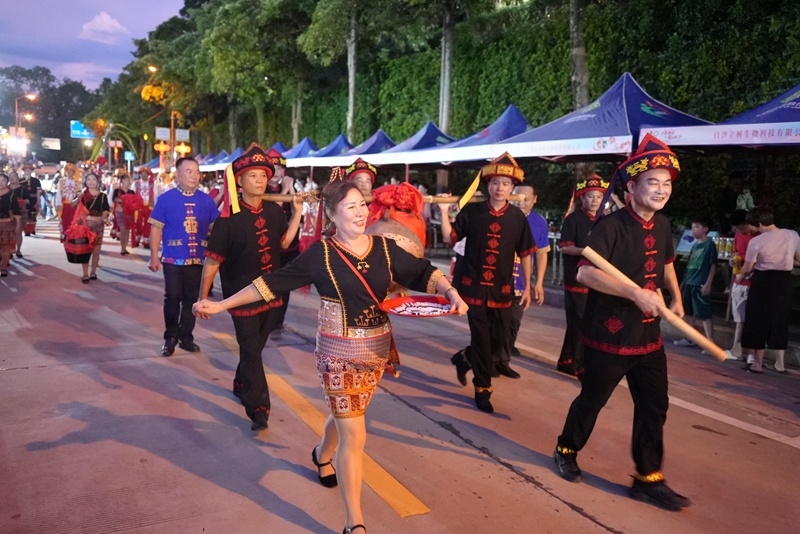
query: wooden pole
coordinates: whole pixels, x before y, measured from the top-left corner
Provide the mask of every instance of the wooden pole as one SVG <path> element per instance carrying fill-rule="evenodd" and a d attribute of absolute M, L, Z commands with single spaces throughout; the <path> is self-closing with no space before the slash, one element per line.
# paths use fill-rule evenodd
<path fill-rule="evenodd" d="M 725 351 L 671 311 L 663 301 L 658 310 L 659 314 L 684 335 L 688 339 L 708 352 L 718 361 L 725 361 L 727 357 Z M 589 247 L 585 247 L 582 252 L 582 256 L 589 260 L 598 268 L 619 282 L 631 287 L 640 288 L 639 286 L 604 258 Z"/>
<path fill-rule="evenodd" d="M 453 204 L 457 203 L 461 197 L 457 196 L 435 196 L 427 195 L 423 197 L 423 202 L 431 204 L 438 204 L 442 203 Z M 262 195 L 262 199 L 267 201 L 282 202 L 289 202 L 293 200 L 293 195 L 287 194 L 267 194 Z M 508 200 L 511 201 L 519 201 L 524 200 L 524 195 L 517 194 L 515 195 L 509 195 Z M 482 196 L 473 196 L 470 200 L 470 202 L 477 202 L 486 201 L 488 197 Z M 364 198 L 368 202 L 372 201 L 371 195 Z"/>

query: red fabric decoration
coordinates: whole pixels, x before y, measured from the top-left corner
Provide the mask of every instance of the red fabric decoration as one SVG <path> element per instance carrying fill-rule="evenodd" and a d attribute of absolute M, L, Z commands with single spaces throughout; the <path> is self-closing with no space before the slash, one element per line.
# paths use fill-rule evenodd
<path fill-rule="evenodd" d="M 382 219 L 386 211 L 390 212 L 390 217 L 412 231 L 419 239 L 424 250 L 426 239 L 426 233 L 425 222 L 421 215 L 424 207 L 423 197 L 417 189 L 406 182 L 396 185 L 386 185 L 372 191 L 372 202 L 369 207 L 369 214 L 366 225 L 368 227 L 375 222 Z"/>

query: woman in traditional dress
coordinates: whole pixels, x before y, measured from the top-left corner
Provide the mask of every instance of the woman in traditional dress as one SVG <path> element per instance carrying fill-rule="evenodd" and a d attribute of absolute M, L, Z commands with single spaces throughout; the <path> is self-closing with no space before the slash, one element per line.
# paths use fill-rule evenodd
<path fill-rule="evenodd" d="M 100 190 L 100 181 L 98 177 L 95 173 L 88 173 L 84 179 L 85 188 L 83 193 L 79 198 L 79 203 L 83 205 L 88 210 L 87 221 L 87 225 L 96 235 L 91 260 L 91 273 L 89 273 L 89 264 L 82 264 L 83 272 L 82 283 L 89 283 L 90 280 L 97 280 L 96 271 L 99 263 L 100 251 L 104 235 L 105 226 L 108 224 L 108 219 L 110 211 L 110 207 L 106 193 Z"/>
<path fill-rule="evenodd" d="M 468 307 L 441 271 L 433 267 L 428 260 L 416 258 L 399 247 L 393 240 L 380 236 L 369 236 L 364 233 L 368 212 L 364 198 L 354 183 L 334 182 L 323 190 L 324 212 L 329 221 L 328 228 L 335 228 L 335 235 L 314 243 L 294 261 L 275 272 L 263 275 L 238 293 L 220 302 L 202 300 L 194 305 L 195 315 L 204 318 L 228 309 L 263 299 L 269 301 L 278 294 L 313 283 L 321 297 L 315 355 L 321 384 L 332 415 L 327 420 L 321 442 L 312 451 L 312 461 L 317 466 L 319 481 L 328 488 L 339 485 L 345 505 L 345 533 L 364 528 L 361 508 L 362 454 L 366 439 L 365 410 L 384 371 L 391 345 L 391 324 L 387 315 L 378 307 L 393 280 L 413 290 L 444 294 L 460 315 L 464 315 Z"/>
<path fill-rule="evenodd" d="M 0 174 L 0 277 L 4 277 L 8 276 L 8 267 L 12 251 L 16 246 L 16 239 L 18 231 L 21 232 L 21 213 L 20 206 L 15 197 L 10 187 L 10 178 L 5 174 Z"/>
<path fill-rule="evenodd" d="M 74 216 L 79 190 L 79 173 L 76 165 L 72 163 L 66 163 L 64 170 L 64 174 L 57 186 L 55 203 L 59 210 L 61 242 L 65 241 L 64 232 L 71 226 Z"/>
<path fill-rule="evenodd" d="M 126 213 L 126 203 L 123 198 L 127 195 L 135 195 L 135 193 L 131 188 L 132 180 L 129 174 L 120 174 L 119 177 L 118 187 L 114 190 L 112 197 L 114 220 L 119 230 L 119 237 L 121 249 L 120 255 L 129 255 L 130 253 L 127 249 L 131 231 L 131 227 L 135 229 L 135 221 L 132 213 Z"/>

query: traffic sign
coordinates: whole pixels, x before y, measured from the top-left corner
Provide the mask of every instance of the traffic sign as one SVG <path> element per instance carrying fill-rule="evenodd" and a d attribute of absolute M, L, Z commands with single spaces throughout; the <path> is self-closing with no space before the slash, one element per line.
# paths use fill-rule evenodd
<path fill-rule="evenodd" d="M 155 136 L 156 140 L 170 141 L 170 129 L 163 127 L 156 127 L 155 132 Z"/>
<path fill-rule="evenodd" d="M 187 129 L 175 129 L 175 140 L 177 141 L 181 141 L 188 142 L 190 139 L 190 131 Z"/>
<path fill-rule="evenodd" d="M 134 161 L 135 159 L 135 157 L 134 152 L 130 151 L 125 151 L 124 154 L 124 160 L 127 161 Z"/>
<path fill-rule="evenodd" d="M 76 120 L 70 120 L 70 137 L 78 139 L 94 139 L 94 134 L 80 122 Z"/>
<path fill-rule="evenodd" d="M 124 143 L 120 140 L 108 140 L 106 145 L 110 148 L 122 148 L 123 144 Z"/>
<path fill-rule="evenodd" d="M 61 150 L 61 142 L 60 138 L 53 138 L 43 137 L 41 142 L 42 148 L 52 150 Z"/>

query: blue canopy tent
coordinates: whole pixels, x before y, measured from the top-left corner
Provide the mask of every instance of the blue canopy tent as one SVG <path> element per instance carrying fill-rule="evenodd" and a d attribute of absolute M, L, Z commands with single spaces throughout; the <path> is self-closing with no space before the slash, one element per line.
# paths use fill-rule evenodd
<path fill-rule="evenodd" d="M 279 141 L 277 141 L 269 148 L 273 149 L 282 154 L 288 150 L 288 149 L 284 144 Z"/>
<path fill-rule="evenodd" d="M 649 127 L 642 129 L 641 138 L 648 132 L 672 146 L 776 146 L 788 146 L 800 144 L 800 83 L 783 94 L 763 104 L 718 124 L 699 126 L 689 126 L 678 128 Z"/>
<path fill-rule="evenodd" d="M 382 152 L 395 146 L 395 143 L 381 128 L 361 144 L 344 152 L 343 156 L 357 156 L 365 154 L 374 154 Z"/>
<path fill-rule="evenodd" d="M 359 145 L 351 148 L 339 154 L 333 155 L 329 157 L 321 158 L 319 156 L 323 149 L 300 161 L 293 162 L 294 166 L 302 166 L 323 167 L 330 168 L 338 166 L 348 166 L 360 156 L 380 153 L 394 146 L 394 141 L 380 128 L 376 133 Z M 365 158 L 371 163 L 373 157 Z"/>
<path fill-rule="evenodd" d="M 312 151 L 318 151 L 317 146 L 308 137 L 304 137 L 297 145 L 290 149 L 283 152 L 283 155 L 287 160 L 309 156 Z M 295 165 L 287 165 L 291 167 Z"/>
<path fill-rule="evenodd" d="M 405 152 L 437 147 L 453 142 L 454 139 L 441 131 L 432 121 L 428 121 L 423 127 L 410 138 L 370 159 L 377 160 L 377 163 L 385 165 L 399 162 Z M 409 164 L 406 163 L 406 181 L 408 181 L 410 172 Z"/>
<path fill-rule="evenodd" d="M 453 142 L 443 147 L 448 149 L 462 147 L 471 147 L 498 143 L 515 136 L 521 134 L 527 130 L 529 125 L 527 121 L 515 105 L 510 104 L 503 113 L 491 125 L 476 133 L 469 136 Z"/>
<path fill-rule="evenodd" d="M 228 157 L 228 153 L 224 150 L 221 150 L 216 156 L 210 157 L 200 166 L 200 172 L 210 172 L 215 170 L 215 164 L 223 160 Z"/>
<path fill-rule="evenodd" d="M 228 165 L 241 155 L 244 151 L 241 147 L 237 147 L 236 150 L 226 157 L 220 160 L 218 159 L 213 165 L 215 171 L 225 170 Z"/>
<path fill-rule="evenodd" d="M 339 134 L 333 141 L 324 147 L 318 150 L 312 151 L 309 155 L 310 158 L 322 158 L 340 155 L 354 147 L 343 134 Z"/>
<path fill-rule="evenodd" d="M 148 168 L 153 169 L 158 168 L 160 163 L 160 156 L 158 156 L 153 159 L 145 164 L 143 165 Z"/>
<path fill-rule="evenodd" d="M 408 158 L 411 163 L 428 163 L 438 161 L 467 161 L 496 158 L 506 151 L 516 158 L 535 157 L 578 157 L 591 158 L 609 154 L 621 156 L 632 152 L 634 138 L 638 141 L 639 131 L 644 125 L 656 123 L 671 127 L 709 124 L 708 122 L 676 110 L 651 97 L 640 87 L 629 73 L 624 73 L 607 91 L 591 104 L 544 125 L 498 143 L 450 148 L 453 144 L 415 154 Z"/>

